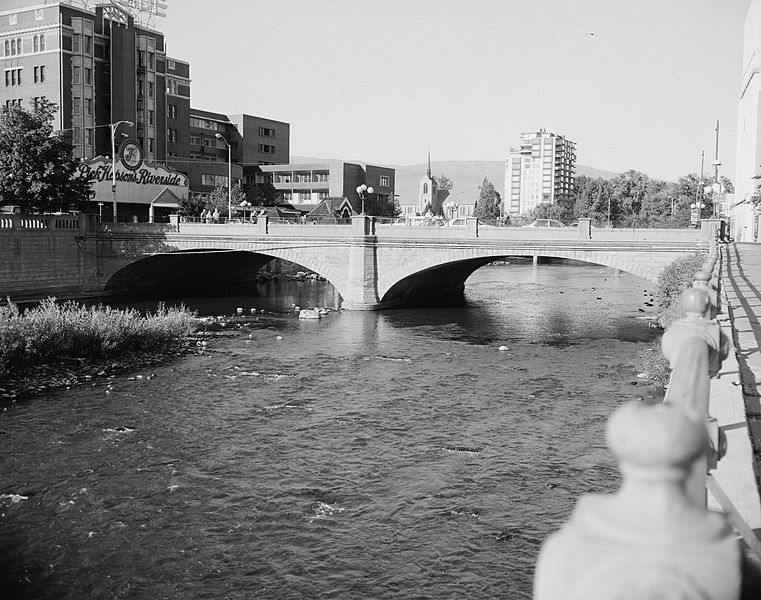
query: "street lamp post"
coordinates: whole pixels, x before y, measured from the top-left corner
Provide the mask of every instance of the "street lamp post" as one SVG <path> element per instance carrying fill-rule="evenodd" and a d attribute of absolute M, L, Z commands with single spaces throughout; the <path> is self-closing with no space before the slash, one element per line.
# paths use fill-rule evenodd
<path fill-rule="evenodd" d="M 246 210 L 251 208 L 252 204 L 249 202 L 245 200 L 243 200 L 240 204 L 240 205 L 243 210 L 243 220 L 246 221 Z"/>
<path fill-rule="evenodd" d="M 692 210 L 692 217 L 691 222 L 694 218 L 696 222 L 699 226 L 702 216 L 702 210 L 705 206 L 705 203 L 698 201 L 699 202 L 694 202 L 689 205 Z"/>
<path fill-rule="evenodd" d="M 113 222 L 117 222 L 117 209 L 116 186 L 116 158 L 115 137 L 118 126 L 123 123 L 133 128 L 134 122 L 127 120 L 121 120 L 110 124 L 112 159 L 112 191 L 113 213 Z"/>
<path fill-rule="evenodd" d="M 371 196 L 374 192 L 374 189 L 372 187 L 368 187 L 365 183 L 356 188 L 357 193 L 362 202 L 362 209 L 361 214 L 365 216 L 365 200 Z"/>
<path fill-rule="evenodd" d="M 216 139 L 221 139 L 226 144 L 228 151 L 228 222 L 232 219 L 232 189 L 231 166 L 231 145 L 221 134 L 217 133 L 215 135 Z"/>

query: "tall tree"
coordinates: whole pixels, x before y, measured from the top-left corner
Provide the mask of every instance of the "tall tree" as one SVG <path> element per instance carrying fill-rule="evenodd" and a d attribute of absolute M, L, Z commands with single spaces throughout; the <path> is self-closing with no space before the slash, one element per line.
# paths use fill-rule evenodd
<path fill-rule="evenodd" d="M 552 204 L 548 202 L 544 202 L 537 205 L 529 214 L 529 223 L 537 219 L 551 219 L 562 220 L 565 215 L 565 209 L 561 206 L 557 204 Z"/>
<path fill-rule="evenodd" d="M 442 175 L 435 177 L 437 185 L 437 190 L 450 191 L 453 187 L 453 183 L 447 176 L 442 174 Z"/>
<path fill-rule="evenodd" d="M 474 210 L 473 216 L 486 220 L 493 220 L 498 219 L 500 215 L 501 197 L 491 182 L 485 177 L 482 183 L 479 187 L 480 192 Z"/>
<path fill-rule="evenodd" d="M 242 189 L 246 198 L 252 205 L 261 206 L 276 206 L 279 202 L 280 195 L 272 183 L 266 182 L 264 183 L 253 183 L 245 184 Z"/>
<path fill-rule="evenodd" d="M 0 204 L 19 205 L 22 212 L 41 212 L 67 210 L 69 205 L 87 201 L 94 195 L 90 181 L 77 174 L 79 162 L 73 158 L 71 145 L 62 131 L 54 131 L 52 123 L 57 106 L 44 100 L 30 111 L 17 106 L 4 107 L 0 113 Z"/>
<path fill-rule="evenodd" d="M 228 213 L 228 187 L 220 185 L 216 187 L 209 197 L 206 203 L 206 208 L 212 211 L 217 209 L 221 216 L 226 217 Z M 233 216 L 240 208 L 240 203 L 246 199 L 245 195 L 241 190 L 240 185 L 234 185 L 230 196 L 231 200 L 230 202 Z"/>

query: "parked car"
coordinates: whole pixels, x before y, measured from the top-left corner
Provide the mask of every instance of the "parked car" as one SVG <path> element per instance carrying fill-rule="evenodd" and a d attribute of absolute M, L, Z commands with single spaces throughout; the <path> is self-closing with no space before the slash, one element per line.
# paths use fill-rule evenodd
<path fill-rule="evenodd" d="M 577 228 L 579 227 L 579 223 L 577 222 L 575 222 L 571 224 L 567 227 L 575 228 Z M 597 229 L 599 228 L 593 225 L 590 225 L 591 229 Z"/>
<path fill-rule="evenodd" d="M 553 219 L 536 219 L 535 221 L 529 224 L 521 226 L 524 228 L 562 228 L 566 227 L 563 223 L 557 220 Z"/>

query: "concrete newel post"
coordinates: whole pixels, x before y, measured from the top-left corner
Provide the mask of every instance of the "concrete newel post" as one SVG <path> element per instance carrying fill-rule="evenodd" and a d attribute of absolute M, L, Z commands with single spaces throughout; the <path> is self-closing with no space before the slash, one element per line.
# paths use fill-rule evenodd
<path fill-rule="evenodd" d="M 739 599 L 741 580 L 741 553 L 739 544 L 724 517 L 694 505 L 685 493 L 685 482 L 695 461 L 705 455 L 708 444 L 706 429 L 677 406 L 666 404 L 650 406 L 636 402 L 623 405 L 610 418 L 605 432 L 608 445 L 618 460 L 623 479 L 621 489 L 614 495 L 587 494 L 579 500 L 570 520 L 543 545 L 535 570 L 534 600 L 684 599 L 735 600 Z"/>
<path fill-rule="evenodd" d="M 466 228 L 470 238 L 478 238 L 478 229 L 479 218 L 465 218 Z"/>
<path fill-rule="evenodd" d="M 686 317 L 674 322 L 662 336 L 662 350 L 672 370 L 664 402 L 679 406 L 698 423 L 705 427 L 709 414 L 710 379 L 717 374 L 729 349 L 729 341 L 717 320 L 709 318 L 712 305 L 708 291 L 699 287 L 692 287 L 682 294 L 681 303 L 686 312 Z M 688 482 L 688 495 L 697 506 L 706 507 L 706 476 L 708 464 L 714 460 L 706 454 Z"/>
<path fill-rule="evenodd" d="M 578 223 L 579 239 L 591 239 L 591 218 L 578 218 Z"/>
<path fill-rule="evenodd" d="M 268 225 L 269 217 L 265 216 L 259 216 L 257 219 L 257 233 L 261 235 L 268 235 Z"/>

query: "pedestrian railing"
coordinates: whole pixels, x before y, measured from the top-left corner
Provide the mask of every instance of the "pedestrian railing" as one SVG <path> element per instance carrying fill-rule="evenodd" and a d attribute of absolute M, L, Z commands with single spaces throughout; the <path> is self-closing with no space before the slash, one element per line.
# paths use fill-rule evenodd
<path fill-rule="evenodd" d="M 729 340 L 714 317 L 719 308 L 721 263 L 716 240 L 712 241 L 706 260 L 681 300 L 687 316 L 671 325 L 664 334 L 661 347 L 673 371 L 663 403 L 651 405 L 635 402 L 622 406 L 609 419 L 606 430 L 607 444 L 618 460 L 623 481 L 619 491 L 611 495 L 583 495 L 568 522 L 544 543 L 535 571 L 534 600 L 638 598 L 711 599 L 731 600 L 740 598 L 744 574 L 744 559 L 738 532 L 749 550 L 761 557 L 761 545 L 710 473 L 726 450 L 725 437 L 709 413 L 710 380 L 718 373 L 722 360 L 727 356 Z M 721 505 L 724 515 L 706 510 L 706 486 Z"/>

